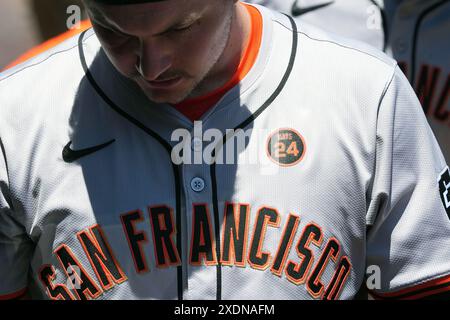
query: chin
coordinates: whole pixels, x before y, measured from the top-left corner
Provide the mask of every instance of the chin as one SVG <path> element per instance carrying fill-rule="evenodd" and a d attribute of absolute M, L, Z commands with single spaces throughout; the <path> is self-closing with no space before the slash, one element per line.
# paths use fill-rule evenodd
<path fill-rule="evenodd" d="M 146 88 L 141 86 L 140 85 L 141 89 L 149 100 L 156 103 L 161 103 L 176 104 L 186 99 L 189 95 L 192 90 L 181 89 L 177 90 L 157 90 Z"/>
<path fill-rule="evenodd" d="M 167 93 L 169 92 L 163 93 L 157 93 L 153 91 L 152 92 L 144 91 L 144 93 L 147 97 L 147 98 L 153 102 L 157 103 L 161 103 L 176 104 L 184 100 L 184 99 L 187 95 L 182 94 L 178 93 Z"/>

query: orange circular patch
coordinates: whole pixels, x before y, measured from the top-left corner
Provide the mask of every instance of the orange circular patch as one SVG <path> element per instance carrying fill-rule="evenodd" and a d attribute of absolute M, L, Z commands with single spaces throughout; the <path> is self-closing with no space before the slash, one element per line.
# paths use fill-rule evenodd
<path fill-rule="evenodd" d="M 289 128 L 283 128 L 279 129 L 270 135 L 267 141 L 267 154 L 271 160 L 278 164 L 282 166 L 292 166 L 300 162 L 303 158 L 306 150 L 306 146 L 303 138 L 296 130 Z"/>

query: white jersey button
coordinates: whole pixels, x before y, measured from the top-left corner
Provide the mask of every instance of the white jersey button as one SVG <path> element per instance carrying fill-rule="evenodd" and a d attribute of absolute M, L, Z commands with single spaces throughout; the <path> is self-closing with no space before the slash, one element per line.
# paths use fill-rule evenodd
<path fill-rule="evenodd" d="M 203 179 L 198 177 L 196 177 L 191 180 L 191 186 L 192 190 L 196 192 L 200 192 L 204 190 L 205 186 L 205 183 Z"/>

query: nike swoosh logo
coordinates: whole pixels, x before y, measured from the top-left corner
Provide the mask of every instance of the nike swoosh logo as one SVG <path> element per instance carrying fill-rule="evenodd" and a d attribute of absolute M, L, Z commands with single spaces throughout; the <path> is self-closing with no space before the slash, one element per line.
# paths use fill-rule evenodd
<path fill-rule="evenodd" d="M 301 7 L 298 5 L 298 1 L 295 1 L 292 6 L 292 15 L 295 17 L 297 17 L 305 14 L 328 6 L 334 3 L 336 1 L 331 1 L 321 4 L 311 6 L 307 7 Z"/>
<path fill-rule="evenodd" d="M 64 148 L 62 152 L 62 156 L 63 160 L 67 163 L 71 163 L 85 156 L 89 155 L 98 151 L 106 147 L 115 142 L 115 139 L 100 145 L 84 149 L 78 150 L 74 150 L 70 148 L 72 141 L 69 141 L 69 142 Z"/>

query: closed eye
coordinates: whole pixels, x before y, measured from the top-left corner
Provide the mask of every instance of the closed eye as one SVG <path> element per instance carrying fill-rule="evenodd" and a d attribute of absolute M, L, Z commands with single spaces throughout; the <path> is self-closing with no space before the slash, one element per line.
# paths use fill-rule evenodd
<path fill-rule="evenodd" d="M 131 35 L 126 34 L 122 32 L 121 31 L 111 27 L 109 27 L 99 23 L 95 23 L 99 26 L 105 31 L 109 33 L 114 33 L 112 34 L 124 37 L 131 37 Z"/>
<path fill-rule="evenodd" d="M 176 28 L 172 30 L 178 32 L 190 30 L 192 28 L 193 24 L 191 24 L 185 27 L 177 28 Z"/>
<path fill-rule="evenodd" d="M 199 21 L 199 19 L 195 20 L 197 21 L 194 21 L 188 25 L 185 26 L 175 27 L 166 31 L 167 32 L 162 33 L 162 35 L 167 35 L 180 33 L 180 34 L 189 32 Z"/>

